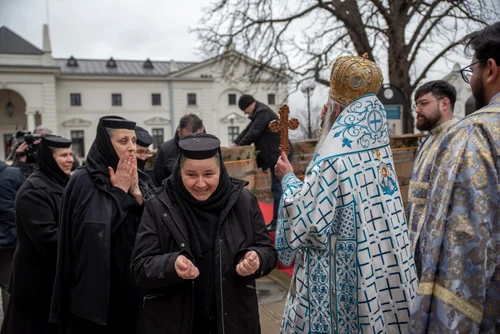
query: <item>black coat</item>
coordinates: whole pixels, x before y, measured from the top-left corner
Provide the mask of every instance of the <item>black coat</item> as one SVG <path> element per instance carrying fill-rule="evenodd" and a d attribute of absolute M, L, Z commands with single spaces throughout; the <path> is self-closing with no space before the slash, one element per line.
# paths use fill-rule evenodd
<path fill-rule="evenodd" d="M 218 333 L 235 334 L 253 334 L 260 333 L 258 306 L 254 279 L 268 274 L 276 265 L 276 252 L 273 247 L 255 196 L 244 187 L 244 181 L 232 180 L 233 184 L 230 200 L 220 216 L 221 220 L 217 234 L 215 266 L 216 270 L 215 285 Z M 176 258 L 182 253 L 193 260 L 189 240 L 189 229 L 177 207 L 168 196 L 165 190 L 147 203 L 138 232 L 133 257 L 133 271 L 137 284 L 145 291 L 141 310 L 144 321 L 144 332 L 148 334 L 162 333 L 191 334 L 192 330 L 194 284 L 193 280 L 184 280 L 177 275 L 174 266 Z M 249 250 L 255 250 L 260 256 L 260 267 L 254 275 L 247 277 L 240 277 L 236 272 L 236 266 L 240 258 Z"/>
<path fill-rule="evenodd" d="M 249 118 L 251 121 L 248 125 L 239 135 L 234 142 L 236 145 L 241 146 L 254 144 L 257 151 L 260 151 L 257 156 L 257 165 L 264 170 L 275 165 L 280 154 L 279 150 L 280 140 L 280 136 L 279 132 L 272 132 L 269 128 L 269 123 L 273 120 L 277 120 L 278 116 L 266 105 L 260 102 L 256 102 L 255 110 Z M 292 151 L 294 146 L 290 145 Z"/>
<path fill-rule="evenodd" d="M 85 167 L 76 171 L 72 176 L 66 188 L 62 201 L 56 277 L 52 299 L 50 318 L 50 322 L 59 322 L 70 312 L 78 317 L 102 325 L 119 322 L 121 318 L 137 316 L 140 296 L 130 271 L 130 260 L 143 206 L 138 206 L 133 198 L 122 190 L 99 179 L 93 179 Z M 149 179 L 143 172 L 139 171 L 139 185 L 144 196 L 150 190 L 147 184 Z"/>
<path fill-rule="evenodd" d="M 158 153 L 155 160 L 153 168 L 153 175 L 152 179 L 154 184 L 159 187 L 164 179 L 168 178 L 173 172 L 174 167 L 175 167 L 180 150 L 178 144 L 179 138 L 176 132 L 175 137 L 162 144 L 158 149 Z"/>
<path fill-rule="evenodd" d="M 14 257 L 10 288 L 11 298 L 5 322 L 2 328 L 2 334 L 34 333 L 55 333 L 53 327 L 50 332 L 48 320 L 52 290 L 56 268 L 57 248 L 57 234 L 60 204 L 64 189 L 62 185 L 53 180 L 40 170 L 35 170 L 18 191 L 16 199 L 16 221 L 18 240 L 18 245 Z"/>
<path fill-rule="evenodd" d="M 20 169 L 15 167 L 10 167 L 4 162 L 0 160 L 0 249 L 15 249 L 17 242 L 16 238 L 15 217 L 15 203 L 16 193 L 26 179 Z"/>

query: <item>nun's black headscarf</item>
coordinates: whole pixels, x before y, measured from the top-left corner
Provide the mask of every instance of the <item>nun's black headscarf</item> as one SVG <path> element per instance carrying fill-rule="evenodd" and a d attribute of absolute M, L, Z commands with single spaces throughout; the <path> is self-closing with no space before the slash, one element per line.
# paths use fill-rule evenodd
<path fill-rule="evenodd" d="M 56 161 L 54 157 L 54 153 L 51 148 L 69 148 L 72 142 L 68 139 L 53 135 L 43 135 L 38 151 L 37 161 L 38 169 L 50 178 L 59 184 L 64 187 L 69 179 L 69 177 L 59 166 Z"/>
<path fill-rule="evenodd" d="M 232 184 L 221 157 L 220 150 L 220 142 L 218 138 L 209 134 L 200 133 L 187 136 L 179 141 L 180 154 L 172 176 L 166 180 L 166 190 L 170 198 L 174 199 L 188 226 L 190 233 L 190 243 L 195 259 L 195 265 L 199 268 L 200 274 L 195 281 L 195 319 L 206 321 L 214 310 L 215 262 L 215 244 L 219 223 L 220 213 L 225 209 L 231 194 Z M 182 181 L 180 162 L 182 157 L 199 160 L 208 159 L 218 154 L 220 175 L 218 186 L 212 195 L 205 201 L 198 201 L 186 189 Z"/>
<path fill-rule="evenodd" d="M 111 140 L 105 128 L 116 129 L 124 129 L 135 130 L 136 123 L 117 116 L 105 116 L 100 119 L 98 124 L 96 137 L 90 149 L 86 159 L 86 167 L 90 175 L 95 179 L 100 179 L 108 183 L 109 181 L 109 175 L 108 166 L 116 170 L 119 160 L 119 158 L 112 144 Z"/>

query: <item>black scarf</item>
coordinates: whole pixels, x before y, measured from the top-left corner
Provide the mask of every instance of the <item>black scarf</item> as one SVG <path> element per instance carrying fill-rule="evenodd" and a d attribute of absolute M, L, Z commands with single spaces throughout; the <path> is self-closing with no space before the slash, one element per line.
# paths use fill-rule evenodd
<path fill-rule="evenodd" d="M 42 141 L 39 146 L 38 150 L 37 163 L 38 169 L 46 175 L 51 179 L 60 185 L 64 187 L 69 180 L 69 176 L 60 168 L 55 159 L 53 153 L 47 145 Z"/>
<path fill-rule="evenodd" d="M 199 321 L 206 322 L 215 309 L 214 289 L 215 285 L 215 244 L 219 224 L 220 214 L 226 206 L 229 200 L 231 193 L 232 184 L 221 158 L 219 162 L 220 166 L 220 174 L 219 185 L 213 194 L 206 201 L 198 201 L 189 193 L 183 185 L 180 168 L 180 161 L 181 155 L 179 155 L 173 174 L 167 179 L 166 186 L 166 190 L 169 198 L 174 199 L 188 226 L 190 233 L 190 244 L 193 252 L 195 265 L 199 268 L 200 274 L 195 280 L 194 288 L 195 290 L 195 321 Z"/>
<path fill-rule="evenodd" d="M 145 171 L 145 167 L 147 160 L 143 160 L 138 158 L 136 158 L 137 162 L 137 166 L 138 170 L 140 170 L 144 172 Z"/>
<path fill-rule="evenodd" d="M 119 158 L 113 146 L 110 138 L 102 121 L 100 121 L 97 128 L 97 134 L 87 156 L 85 164 L 88 171 L 93 179 L 99 179 L 105 183 L 110 183 L 110 177 L 108 169 L 108 166 L 116 170 L 119 160 Z M 124 119 L 123 118 L 115 116 L 114 118 Z"/>

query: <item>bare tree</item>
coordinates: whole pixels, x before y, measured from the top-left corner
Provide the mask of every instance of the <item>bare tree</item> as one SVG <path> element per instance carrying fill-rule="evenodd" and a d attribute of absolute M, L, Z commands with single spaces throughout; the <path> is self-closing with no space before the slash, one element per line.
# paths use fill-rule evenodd
<path fill-rule="evenodd" d="M 295 131 L 291 131 L 290 134 L 292 140 L 304 140 L 311 139 L 308 136 L 308 116 L 307 109 L 299 108 L 292 113 L 289 117 L 296 117 L 299 121 L 299 127 Z M 312 138 L 319 138 L 320 134 L 320 130 L 321 120 L 319 116 L 321 108 L 316 104 L 311 106 L 311 126 Z"/>
<path fill-rule="evenodd" d="M 263 66 L 269 66 L 299 78 L 295 85 L 312 78 L 327 86 L 330 66 L 335 58 L 344 54 L 362 55 L 366 52 L 370 58 L 387 67 L 388 81 L 402 90 L 409 103 L 412 94 L 440 58 L 450 57 L 465 34 L 499 18 L 498 0 L 300 0 L 218 0 L 205 10 L 205 15 L 196 31 L 202 43 L 201 50 L 207 56 L 217 55 L 229 45 L 233 45 L 245 55 L 258 61 Z M 407 112 L 407 130 L 413 131 L 413 117 Z M 258 76 L 253 76 L 250 80 L 258 80 Z"/>

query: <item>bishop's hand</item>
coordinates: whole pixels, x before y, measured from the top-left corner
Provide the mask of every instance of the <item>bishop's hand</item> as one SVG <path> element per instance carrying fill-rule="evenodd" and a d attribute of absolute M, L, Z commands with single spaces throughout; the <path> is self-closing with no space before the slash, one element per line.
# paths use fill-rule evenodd
<path fill-rule="evenodd" d="M 253 274 L 259 269 L 260 265 L 260 259 L 258 255 L 255 251 L 248 251 L 240 261 L 236 267 L 236 271 L 239 275 L 243 277 L 248 276 Z"/>
<path fill-rule="evenodd" d="M 176 260 L 174 265 L 177 275 L 182 278 L 187 280 L 190 279 L 194 279 L 199 276 L 199 271 L 198 269 L 189 259 L 182 255 L 179 255 Z"/>
<path fill-rule="evenodd" d="M 293 167 L 289 161 L 287 155 L 283 152 L 282 152 L 280 157 L 279 157 L 275 167 L 275 173 L 276 177 L 280 182 L 284 176 L 285 175 L 289 173 L 293 173 L 294 172 Z"/>

